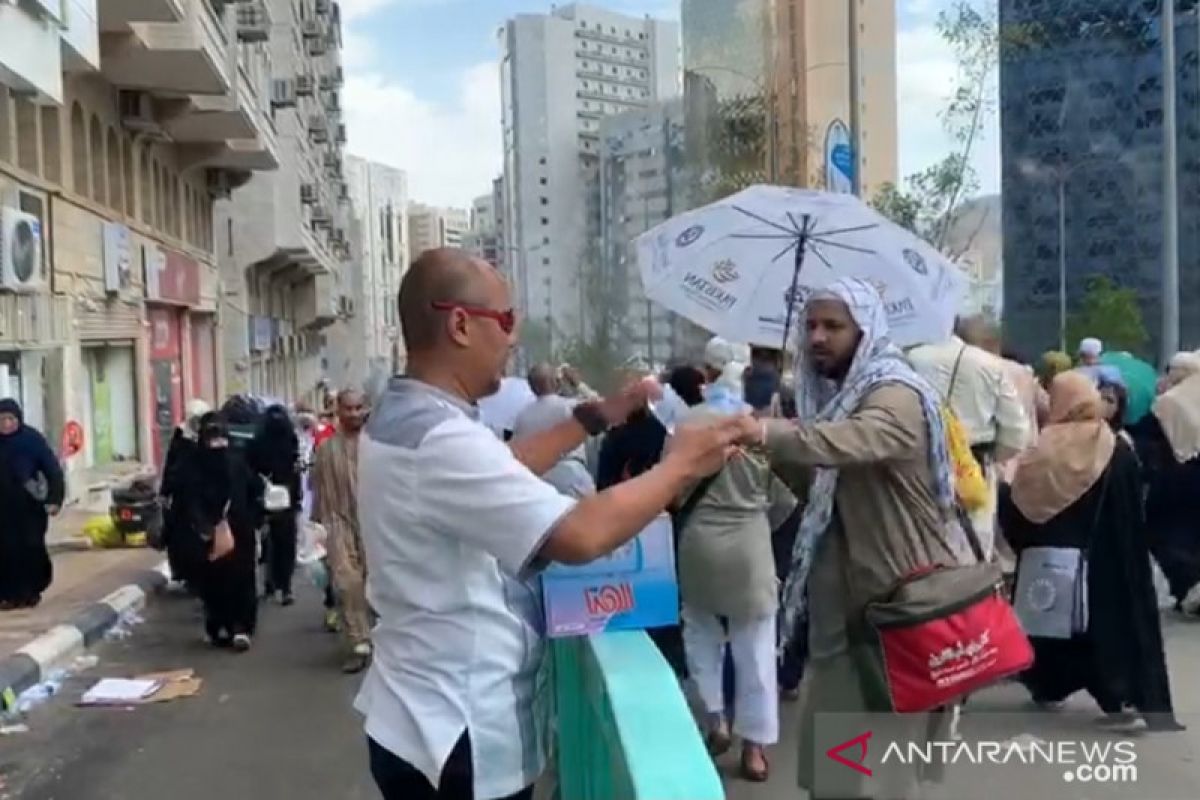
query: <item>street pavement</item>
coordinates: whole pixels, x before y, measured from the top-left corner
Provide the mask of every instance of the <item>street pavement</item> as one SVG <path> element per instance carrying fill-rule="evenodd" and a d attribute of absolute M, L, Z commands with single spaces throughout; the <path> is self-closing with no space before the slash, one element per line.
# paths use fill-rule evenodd
<path fill-rule="evenodd" d="M 30 731 L 0 738 L 0 800 L 236 800 L 364 800 L 378 797 L 369 779 L 360 720 L 350 707 L 359 679 L 341 675 L 339 638 L 323 631 L 317 592 L 305 586 L 295 607 L 264 606 L 254 649 L 245 656 L 211 649 L 202 641 L 196 601 L 175 595 L 156 598 L 130 639 L 103 643 L 93 650 L 99 665 L 68 680 L 58 696 L 35 709 L 26 721 Z M 1196 797 L 1194 786 L 1200 779 L 1200 681 L 1200 626 L 1167 616 L 1166 628 L 1176 705 L 1191 729 L 1185 733 L 1141 737 L 1139 759 L 1158 754 L 1154 769 L 1169 771 L 1171 780 L 1137 788 L 1138 800 L 1171 800 Z M 190 667 L 205 681 L 199 696 L 130 710 L 76 708 L 73 703 L 98 676 L 121 676 Z M 772 752 L 773 777 L 769 785 L 752 785 L 735 778 L 736 751 L 720 761 L 730 800 L 798 800 L 804 795 L 795 787 L 797 705 L 784 705 L 781 742 Z M 1045 736 L 1045 716 L 1032 713 L 1020 688 L 1010 684 L 974 697 L 963 723 L 969 734 L 988 725 L 991 712 L 1007 712 L 1008 735 L 1024 731 Z M 1005 773 L 987 797 L 1022 794 L 1022 800 L 1038 800 L 1041 796 L 1011 781 Z M 1071 704 L 1090 720 L 1096 712 L 1089 699 L 1080 695 Z M 1119 796 L 1100 791 L 1088 797 Z"/>
<path fill-rule="evenodd" d="M 72 618 L 77 612 L 91 605 L 109 593 L 134 580 L 138 575 L 163 561 L 163 554 L 145 548 L 103 550 L 65 550 L 52 554 L 54 578 L 39 607 L 0 613 L 0 659 L 14 652 L 45 631 Z"/>

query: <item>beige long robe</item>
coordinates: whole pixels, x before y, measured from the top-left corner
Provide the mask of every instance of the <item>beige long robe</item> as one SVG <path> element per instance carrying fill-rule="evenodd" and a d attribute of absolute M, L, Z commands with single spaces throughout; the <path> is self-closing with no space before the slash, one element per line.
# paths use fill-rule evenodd
<path fill-rule="evenodd" d="M 315 455 L 313 470 L 313 494 L 312 519 L 324 526 L 327 532 L 327 548 L 332 581 L 337 595 L 345 632 L 353 645 L 370 642 L 369 608 L 365 595 L 366 563 L 357 514 L 357 475 L 358 439 L 340 432 L 320 446 Z"/>
<path fill-rule="evenodd" d="M 871 391 L 848 420 L 804 426 L 787 421 L 768 422 L 767 450 L 773 467 L 800 498 L 806 494 L 813 467 L 837 467 L 840 471 L 835 496 L 834 521 L 816 550 L 809 580 L 809 664 L 803 701 L 800 743 L 800 786 L 811 790 L 817 776 L 814 756 L 849 738 L 837 738 L 837 720 L 829 718 L 818 727 L 818 714 L 886 713 L 888 708 L 873 707 L 864 696 L 858 648 L 865 606 L 916 566 L 933 563 L 956 563 L 962 556 L 947 543 L 947 519 L 937 504 L 930 467 L 927 427 L 918 395 L 900 384 L 885 384 Z M 816 795 L 870 797 L 873 791 L 855 772 L 823 760 Z M 903 722 L 916 737 L 923 737 L 931 715 L 908 715 Z M 884 777 L 889 793 L 904 790 L 895 783 L 916 780 L 912 772 Z M 831 787 L 827 780 L 846 781 Z"/>

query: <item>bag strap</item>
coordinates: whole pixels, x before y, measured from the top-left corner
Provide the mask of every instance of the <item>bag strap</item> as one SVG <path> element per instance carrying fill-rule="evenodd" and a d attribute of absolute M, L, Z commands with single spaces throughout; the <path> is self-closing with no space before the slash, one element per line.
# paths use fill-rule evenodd
<path fill-rule="evenodd" d="M 951 405 L 953 390 L 955 386 L 967 345 L 963 344 L 959 351 L 955 360 L 948 388 L 943 400 L 947 405 Z"/>
<path fill-rule="evenodd" d="M 677 537 L 681 534 L 687 522 L 707 492 L 719 475 L 720 471 L 706 477 L 693 489 L 677 512 L 673 516 Z"/>

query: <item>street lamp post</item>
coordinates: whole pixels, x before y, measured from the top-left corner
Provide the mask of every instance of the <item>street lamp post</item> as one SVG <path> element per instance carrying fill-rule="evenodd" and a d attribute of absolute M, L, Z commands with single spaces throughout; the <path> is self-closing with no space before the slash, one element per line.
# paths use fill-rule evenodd
<path fill-rule="evenodd" d="M 1058 259 L 1059 301 L 1059 329 L 1060 351 L 1067 352 L 1067 277 L 1066 250 L 1066 184 L 1069 171 L 1061 171 L 1058 178 Z"/>
<path fill-rule="evenodd" d="M 1162 294 L 1161 362 L 1164 366 L 1178 349 L 1180 332 L 1179 303 L 1177 148 L 1175 34 L 1175 0 L 1163 0 L 1161 18 L 1163 93 L 1163 134 L 1164 138 L 1163 179 L 1163 221 Z"/>

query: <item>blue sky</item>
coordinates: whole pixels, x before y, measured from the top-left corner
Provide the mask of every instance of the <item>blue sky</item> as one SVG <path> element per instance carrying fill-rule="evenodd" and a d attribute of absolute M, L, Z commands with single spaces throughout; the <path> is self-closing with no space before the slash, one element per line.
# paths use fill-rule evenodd
<path fill-rule="evenodd" d="M 549 11 L 549 0 L 340 0 L 346 20 L 347 111 L 351 152 L 408 170 L 412 199 L 439 204 L 467 205 L 472 197 L 490 190 L 490 181 L 499 169 L 499 96 L 496 33 L 506 18 L 516 13 Z M 872 3 L 898 2 L 899 34 L 900 159 L 902 175 L 922 168 L 950 149 L 936 116 L 952 86 L 953 61 L 933 27 L 937 12 L 952 0 L 868 0 Z M 629 13 L 678 19 L 679 0 L 593 0 L 593 4 Z M 998 186 L 998 146 L 994 121 L 975 161 L 987 191 Z"/>

